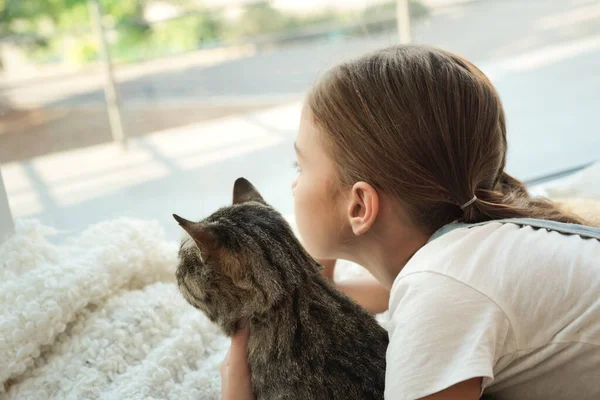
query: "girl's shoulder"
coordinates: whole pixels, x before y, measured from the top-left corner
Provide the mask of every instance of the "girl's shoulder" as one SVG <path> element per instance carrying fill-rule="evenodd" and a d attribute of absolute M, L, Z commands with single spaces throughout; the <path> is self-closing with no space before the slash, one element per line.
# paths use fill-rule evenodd
<path fill-rule="evenodd" d="M 467 290 L 475 290 L 508 310 L 528 302 L 531 296 L 553 302 L 551 295 L 570 297 L 569 291 L 575 290 L 579 293 L 588 293 L 592 282 L 600 283 L 600 268 L 596 265 L 600 255 L 600 229 L 571 224 L 565 224 L 549 221 L 521 220 L 501 220 L 478 224 L 451 224 L 443 228 L 409 260 L 396 279 L 391 289 L 391 297 L 396 296 L 395 290 L 402 284 L 412 286 L 416 280 L 427 280 L 434 274 L 459 283 Z M 565 282 L 570 282 L 570 287 L 565 286 Z M 591 289 L 600 291 L 600 287 Z"/>
<path fill-rule="evenodd" d="M 537 368 L 545 372 L 548 367 L 540 357 L 528 359 L 528 355 L 544 350 L 550 359 L 565 349 L 553 346 L 558 343 L 600 345 L 600 330 L 597 323 L 600 318 L 600 269 L 597 261 L 600 257 L 600 240 L 595 240 L 596 230 L 577 226 L 551 226 L 535 221 L 496 221 L 471 226 L 455 225 L 433 239 L 413 256 L 395 280 L 390 292 L 390 343 L 388 353 L 389 376 L 394 375 L 389 393 L 404 393 L 407 389 L 413 399 L 424 395 L 474 376 L 483 377 L 482 389 L 495 384 L 501 385 L 522 384 L 509 377 Z"/>
<path fill-rule="evenodd" d="M 430 242 L 456 229 L 470 229 L 479 227 L 490 224 L 513 224 L 522 227 L 530 227 L 533 229 L 543 229 L 552 232 L 556 232 L 567 235 L 577 235 L 585 239 L 590 238 L 600 240 L 600 228 L 575 224 L 546 220 L 527 218 L 514 218 L 510 219 L 504 219 L 494 220 L 477 223 L 463 223 L 457 222 L 446 225 L 434 233 L 429 240 Z"/>
<path fill-rule="evenodd" d="M 398 276 L 397 281 L 410 274 L 427 271 L 445 275 L 469 285 L 494 288 L 501 277 L 506 282 L 513 282 L 531 279 L 535 280 L 537 275 L 551 269 L 555 271 L 572 270 L 573 264 L 572 259 L 577 255 L 576 265 L 580 273 L 600 273 L 595 264 L 600 257 L 600 229 L 586 226 L 533 219 L 507 219 L 474 224 L 454 223 L 446 226 L 436 232 L 431 238 L 411 259 Z"/>

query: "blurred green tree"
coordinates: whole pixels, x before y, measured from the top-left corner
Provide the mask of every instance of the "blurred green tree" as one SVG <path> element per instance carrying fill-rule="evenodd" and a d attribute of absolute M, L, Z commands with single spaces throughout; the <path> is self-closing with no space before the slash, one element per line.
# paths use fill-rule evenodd
<path fill-rule="evenodd" d="M 144 19 L 144 10 L 154 0 L 99 0 L 106 16 L 104 23 L 108 31 L 114 58 L 120 61 L 133 61 L 187 51 L 203 47 L 211 47 L 225 42 L 243 40 L 254 36 L 301 31 L 309 26 L 324 30 L 330 29 L 355 35 L 360 29 L 351 26 L 358 21 L 365 21 L 369 24 L 369 32 L 393 28 L 396 2 L 391 0 L 371 5 L 360 12 L 346 12 L 330 9 L 315 10 L 313 14 L 301 15 L 284 12 L 272 6 L 270 1 L 264 0 L 246 4 L 240 16 L 234 20 L 223 18 L 224 12 L 199 8 L 198 0 L 161 0 L 172 4 L 179 9 L 179 15 L 169 20 L 149 22 Z M 21 44 L 27 41 L 30 57 L 37 62 L 69 61 L 83 63 L 95 59 L 97 55 L 97 46 L 89 23 L 88 0 L 0 0 L 0 37 L 19 37 Z M 427 11 L 419 0 L 410 0 L 410 10 L 413 17 L 423 16 Z M 345 23 L 350 25 L 347 29 L 342 27 Z"/>

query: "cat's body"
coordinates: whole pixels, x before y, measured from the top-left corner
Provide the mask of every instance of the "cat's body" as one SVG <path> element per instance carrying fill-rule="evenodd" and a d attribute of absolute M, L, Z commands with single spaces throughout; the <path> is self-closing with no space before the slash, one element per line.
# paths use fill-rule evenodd
<path fill-rule="evenodd" d="M 177 279 L 181 292 L 190 304 L 205 312 L 209 318 L 220 325 L 226 334 L 231 335 L 243 320 L 250 330 L 247 353 L 252 376 L 252 386 L 257 399 L 296 399 L 300 400 L 327 399 L 383 399 L 385 376 L 385 357 L 388 341 L 388 334 L 368 313 L 346 296 L 342 294 L 319 272 L 320 266 L 305 251 L 282 216 L 265 203 L 249 182 L 240 178 L 234 186 L 234 205 L 220 210 L 201 222 L 195 223 L 175 217 L 191 237 L 182 243 Z"/>
<path fill-rule="evenodd" d="M 340 293 L 318 273 L 313 276 L 301 291 L 290 294 L 290 298 L 284 301 L 271 313 L 266 313 L 263 318 L 251 320 L 248 348 L 248 359 L 252 374 L 253 388 L 258 399 L 382 399 L 385 380 L 385 356 L 388 340 L 387 332 L 368 314 L 344 295 Z"/>

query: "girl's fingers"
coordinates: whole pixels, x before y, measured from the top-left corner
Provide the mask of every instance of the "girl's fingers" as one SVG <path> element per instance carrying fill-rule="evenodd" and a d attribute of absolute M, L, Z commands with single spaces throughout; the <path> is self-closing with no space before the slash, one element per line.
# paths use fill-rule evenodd
<path fill-rule="evenodd" d="M 226 354 L 226 355 L 222 363 L 221 362 L 220 371 L 221 375 L 224 375 L 227 371 L 229 367 L 230 363 L 231 353 L 231 347 Z"/>
<path fill-rule="evenodd" d="M 249 333 L 248 328 L 241 328 L 232 336 L 231 345 L 228 354 L 229 357 L 226 356 L 230 361 L 231 364 L 236 365 L 245 365 L 247 368 L 247 359 L 246 350 L 248 341 Z"/>
<path fill-rule="evenodd" d="M 249 333 L 248 328 L 242 328 L 232 336 L 230 348 L 225 357 L 221 366 L 222 400 L 254 400 L 252 389 L 250 371 L 248 365 L 246 351 Z"/>

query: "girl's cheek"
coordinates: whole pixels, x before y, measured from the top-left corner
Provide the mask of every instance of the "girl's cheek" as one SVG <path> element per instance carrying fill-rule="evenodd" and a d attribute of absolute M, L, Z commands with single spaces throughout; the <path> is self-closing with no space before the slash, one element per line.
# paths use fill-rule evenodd
<path fill-rule="evenodd" d="M 296 193 L 296 189 L 298 181 L 298 176 L 297 176 L 292 180 L 292 184 L 291 186 L 292 190 L 292 194 L 294 197 Z"/>

